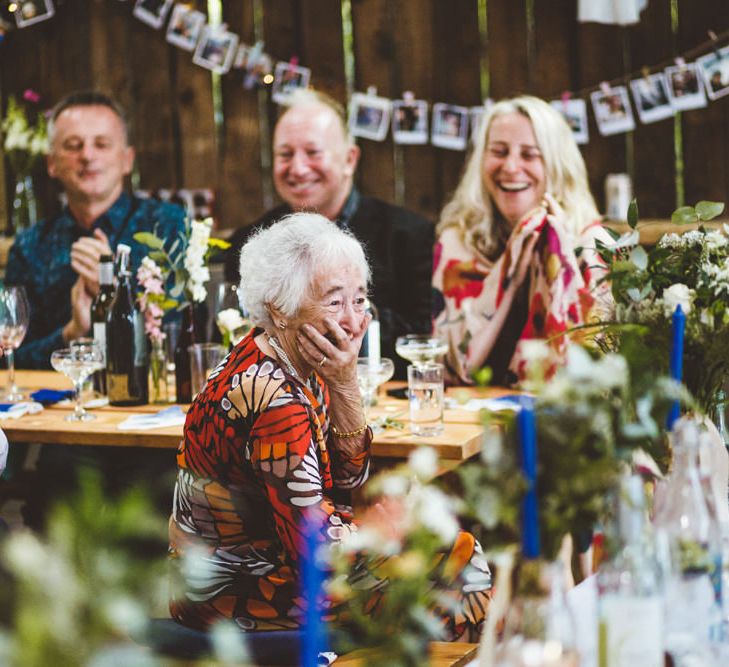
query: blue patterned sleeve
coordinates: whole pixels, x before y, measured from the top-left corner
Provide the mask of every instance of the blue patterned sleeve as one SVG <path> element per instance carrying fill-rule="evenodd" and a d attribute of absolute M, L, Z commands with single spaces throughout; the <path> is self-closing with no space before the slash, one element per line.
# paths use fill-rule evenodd
<path fill-rule="evenodd" d="M 17 367 L 25 369 L 50 369 L 50 356 L 54 350 L 64 347 L 62 327 L 43 337 L 33 338 L 33 320 L 31 324 L 25 341 L 15 352 L 15 362 Z M 17 241 L 10 249 L 4 282 L 9 285 L 22 285 L 26 287 L 31 313 L 42 311 L 42 305 L 35 300 L 34 292 L 27 284 L 27 276 L 37 269 L 24 255 L 21 245 Z"/>

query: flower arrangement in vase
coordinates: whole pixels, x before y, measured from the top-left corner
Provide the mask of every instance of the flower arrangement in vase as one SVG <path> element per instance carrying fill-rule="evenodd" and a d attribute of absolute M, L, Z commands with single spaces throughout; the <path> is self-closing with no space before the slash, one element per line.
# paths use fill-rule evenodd
<path fill-rule="evenodd" d="M 702 224 L 722 213 L 724 204 L 702 201 L 694 207 L 683 207 L 674 212 L 672 220 L 678 224 L 699 223 L 698 229 L 680 234 L 664 234 L 653 247 L 647 249 L 640 245 L 637 230 L 638 215 L 635 201 L 631 206 L 628 217 L 633 230 L 609 245 L 598 243 L 597 250 L 608 265 L 608 276 L 615 302 L 615 324 L 607 326 L 606 343 L 610 348 L 623 351 L 632 365 L 634 359 L 650 356 L 659 370 L 667 371 L 672 337 L 672 315 L 679 304 L 686 318 L 684 340 L 683 381 L 696 399 L 701 410 L 707 414 L 713 413 L 724 380 L 729 370 L 729 229 L 726 225 L 710 230 Z M 632 330 L 640 335 L 629 338 L 626 346 L 627 332 Z"/>
<path fill-rule="evenodd" d="M 166 311 L 175 308 L 183 313 L 183 324 L 175 351 L 176 396 L 177 402 L 189 402 L 191 398 L 190 375 L 190 363 L 187 347 L 195 342 L 193 305 L 203 303 L 207 296 L 207 284 L 210 279 L 208 264 L 211 255 L 228 248 L 231 244 L 219 239 L 211 238 L 212 218 L 202 220 L 186 221 L 184 230 L 177 239 L 164 240 L 152 232 L 140 232 L 134 235 L 136 241 L 151 248 L 139 269 L 138 280 L 143 289 L 138 296 L 138 302 L 145 318 L 145 329 L 153 344 L 161 335 L 160 330 L 162 318 Z"/>
<path fill-rule="evenodd" d="M 14 96 L 10 96 L 5 117 L 0 124 L 3 136 L 3 150 L 8 159 L 14 174 L 15 182 L 11 214 L 11 223 L 14 231 L 18 232 L 31 226 L 37 220 L 37 210 L 32 178 L 32 172 L 35 165 L 49 150 L 47 123 L 43 113 L 36 112 L 34 122 L 31 122 L 25 109 Z M 30 89 L 25 91 L 23 97 L 24 101 L 32 105 L 37 105 L 40 99 L 38 94 Z"/>

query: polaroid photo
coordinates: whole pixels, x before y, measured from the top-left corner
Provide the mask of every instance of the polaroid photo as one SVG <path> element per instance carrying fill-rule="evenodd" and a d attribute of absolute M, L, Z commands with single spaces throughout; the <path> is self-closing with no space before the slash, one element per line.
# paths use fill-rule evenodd
<path fill-rule="evenodd" d="M 187 51 L 194 51 L 196 45 L 201 32 L 206 20 L 205 15 L 201 12 L 191 9 L 187 6 L 179 4 L 174 7 L 166 33 L 166 40 L 170 43 L 178 47 Z"/>
<path fill-rule="evenodd" d="M 311 71 L 308 67 L 297 66 L 290 63 L 282 62 L 277 62 L 275 69 L 272 91 L 272 97 L 273 101 L 279 104 L 286 104 L 291 94 L 298 89 L 305 89 L 308 87 L 311 75 Z"/>
<path fill-rule="evenodd" d="M 413 145 L 422 145 L 428 143 L 428 104 L 425 100 L 397 100 L 392 103 L 392 129 L 394 142 L 398 144 Z"/>
<path fill-rule="evenodd" d="M 697 59 L 696 63 L 702 74 L 704 80 L 706 93 L 711 100 L 715 100 L 729 94 L 729 47 L 724 47 L 716 52 L 711 53 Z"/>
<path fill-rule="evenodd" d="M 599 90 L 591 92 L 591 100 L 599 131 L 602 136 L 606 136 L 631 131 L 635 128 L 635 122 L 629 99 L 627 87 L 623 86 L 616 86 L 606 92 Z"/>
<path fill-rule="evenodd" d="M 386 136 L 390 122 L 391 108 L 391 103 L 389 99 L 364 93 L 353 93 L 350 100 L 349 119 L 349 128 L 352 136 L 367 138 L 377 141 L 383 141 Z"/>
<path fill-rule="evenodd" d="M 641 77 L 630 81 L 630 85 L 640 121 L 645 124 L 659 121 L 674 115 L 675 111 L 670 102 L 669 92 L 665 76 L 662 72 Z"/>
<path fill-rule="evenodd" d="M 272 81 L 273 64 L 271 59 L 267 54 L 263 53 L 261 48 L 257 46 L 240 45 L 234 63 L 234 68 L 244 70 L 243 79 L 243 88 L 250 89 L 268 82 L 266 79 L 270 76 Z"/>
<path fill-rule="evenodd" d="M 672 106 L 677 111 L 683 111 L 707 106 L 707 101 L 703 81 L 695 63 L 683 64 L 685 65 L 670 66 L 665 69 L 669 95 Z"/>
<path fill-rule="evenodd" d="M 433 114 L 431 138 L 431 143 L 436 146 L 452 150 L 465 150 L 468 142 L 469 108 L 437 102 L 433 107 Z"/>
<path fill-rule="evenodd" d="M 471 142 L 475 143 L 482 128 L 482 124 L 486 115 L 495 102 L 491 98 L 487 98 L 483 105 L 470 107 L 469 115 L 470 127 L 471 127 L 470 138 Z"/>
<path fill-rule="evenodd" d="M 136 0 L 133 12 L 134 16 L 155 29 L 161 28 L 166 18 L 172 4 L 172 0 Z"/>
<path fill-rule="evenodd" d="M 17 27 L 23 28 L 48 19 L 52 17 L 55 12 L 52 0 L 21 0 L 14 14 Z"/>
<path fill-rule="evenodd" d="M 577 144 L 583 145 L 589 143 L 589 126 L 587 112 L 587 105 L 584 99 L 578 98 L 572 98 L 564 100 L 552 100 L 550 105 L 562 115 L 570 129 Z"/>
<path fill-rule="evenodd" d="M 238 44 L 238 36 L 234 33 L 215 27 L 207 25 L 204 29 L 195 49 L 192 62 L 219 74 L 224 74 L 231 68 Z"/>

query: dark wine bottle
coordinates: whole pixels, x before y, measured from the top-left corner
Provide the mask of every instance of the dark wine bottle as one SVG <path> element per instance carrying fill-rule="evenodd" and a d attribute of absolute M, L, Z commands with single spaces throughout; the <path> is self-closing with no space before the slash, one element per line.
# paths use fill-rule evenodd
<path fill-rule="evenodd" d="M 100 257 L 99 272 L 99 290 L 91 305 L 91 313 L 92 335 L 95 341 L 98 341 L 104 354 L 105 361 L 107 356 L 106 345 L 106 330 L 108 314 L 114 295 L 113 279 L 114 275 L 114 257 L 110 254 L 105 254 Z M 93 389 L 103 395 L 107 395 L 106 371 L 105 367 L 93 374 Z"/>
<path fill-rule="evenodd" d="M 176 390 L 176 403 L 190 403 L 192 399 L 191 384 L 191 367 L 189 351 L 189 347 L 196 342 L 196 325 L 193 307 L 191 304 L 182 310 L 182 318 L 180 331 L 174 353 Z"/>
<path fill-rule="evenodd" d="M 108 313 L 106 333 L 107 345 L 107 387 L 110 405 L 123 406 L 139 405 L 148 403 L 148 351 L 142 315 L 137 308 L 132 290 L 129 263 L 130 246 L 119 244 L 117 248 L 117 287 Z"/>

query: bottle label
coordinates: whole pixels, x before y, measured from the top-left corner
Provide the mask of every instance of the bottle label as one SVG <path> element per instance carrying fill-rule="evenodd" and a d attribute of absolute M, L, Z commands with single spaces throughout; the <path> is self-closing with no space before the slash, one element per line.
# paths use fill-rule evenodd
<path fill-rule="evenodd" d="M 115 401 L 130 401 L 128 378 L 127 374 L 119 373 L 107 373 L 107 388 L 109 401 L 113 403 Z"/>
<path fill-rule="evenodd" d="M 106 322 L 95 322 L 93 325 L 93 336 L 94 340 L 99 342 L 102 352 L 105 361 L 106 357 Z M 106 363 L 104 360 L 104 364 Z"/>
<path fill-rule="evenodd" d="M 599 667 L 664 667 L 663 635 L 663 619 L 661 599 L 657 596 L 642 597 L 627 595 L 608 594 L 600 597 L 599 656 Z"/>
<path fill-rule="evenodd" d="M 134 365 L 138 367 L 146 366 L 148 362 L 147 342 L 144 327 L 144 318 L 141 312 L 135 310 L 134 317 Z"/>

